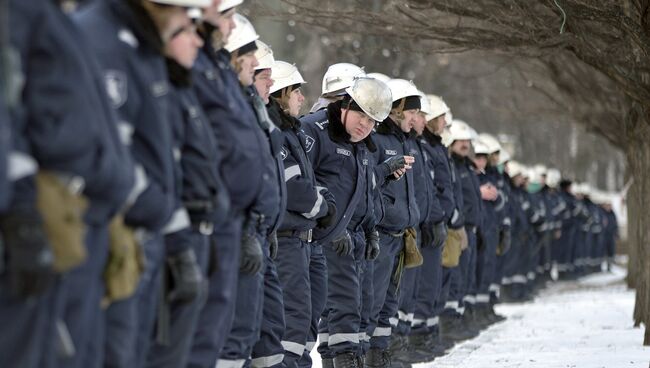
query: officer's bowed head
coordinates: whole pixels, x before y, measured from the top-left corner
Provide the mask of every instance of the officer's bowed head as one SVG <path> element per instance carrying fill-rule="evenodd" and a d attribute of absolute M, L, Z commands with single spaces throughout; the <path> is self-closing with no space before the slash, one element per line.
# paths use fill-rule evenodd
<path fill-rule="evenodd" d="M 385 83 L 373 78 L 363 77 L 359 77 L 354 80 L 353 85 L 345 89 L 346 95 L 343 100 L 341 106 L 341 120 L 352 142 L 359 142 L 365 139 L 372 131 L 376 122 L 384 121 L 388 116 L 391 110 L 393 100 L 390 88 Z"/>
<path fill-rule="evenodd" d="M 412 81 L 408 81 L 403 79 L 392 79 L 387 83 L 391 91 L 393 100 L 391 113 L 390 114 L 391 120 L 398 124 L 401 130 L 406 133 L 410 132 L 416 122 L 417 115 L 421 107 L 421 103 L 420 92 Z"/>

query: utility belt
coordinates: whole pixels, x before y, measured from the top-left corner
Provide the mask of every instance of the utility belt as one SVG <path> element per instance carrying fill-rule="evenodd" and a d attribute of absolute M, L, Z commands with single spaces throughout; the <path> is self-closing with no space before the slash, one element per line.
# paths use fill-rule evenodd
<path fill-rule="evenodd" d="M 278 238 L 297 238 L 303 241 L 308 243 L 312 243 L 313 239 L 313 229 L 301 231 L 299 230 L 278 230 L 276 233 Z"/>

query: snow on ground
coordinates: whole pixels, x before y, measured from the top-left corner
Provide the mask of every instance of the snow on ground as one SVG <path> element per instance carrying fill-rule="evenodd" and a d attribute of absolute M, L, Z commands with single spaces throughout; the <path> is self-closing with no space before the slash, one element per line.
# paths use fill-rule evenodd
<path fill-rule="evenodd" d="M 497 305 L 497 312 L 508 317 L 506 321 L 493 326 L 475 338 L 453 348 L 449 354 L 430 363 L 414 365 L 414 368 L 446 368 L 450 367 L 481 368 L 650 368 L 650 347 L 642 347 L 643 331 L 632 327 L 632 316 L 634 304 L 634 292 L 627 290 L 623 281 L 626 272 L 620 268 L 615 268 L 613 273 L 606 273 L 589 276 L 578 281 L 554 283 L 546 289 L 532 302 L 520 304 Z M 320 358 L 315 349 L 312 353 L 315 368 L 321 368 Z"/>
<path fill-rule="evenodd" d="M 493 326 L 474 339 L 457 346 L 446 356 L 438 359 L 432 363 L 415 365 L 419 368 L 436 367 L 492 368 L 496 367 L 525 368 L 599 368 L 650 367 L 650 348 L 642 346 L 643 330 L 633 328 L 632 316 L 634 304 L 634 293 L 626 289 L 624 282 L 625 271 L 616 267 L 613 273 L 608 273 L 593 275 L 576 282 L 562 282 L 551 285 L 538 296 L 534 302 L 497 306 L 497 312 L 508 317 L 503 323 Z"/>

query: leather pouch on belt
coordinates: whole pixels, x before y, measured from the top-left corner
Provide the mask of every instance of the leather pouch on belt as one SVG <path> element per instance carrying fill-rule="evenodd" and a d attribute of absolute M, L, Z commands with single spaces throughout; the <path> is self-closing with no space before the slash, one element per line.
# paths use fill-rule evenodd
<path fill-rule="evenodd" d="M 37 207 L 43 219 L 45 231 L 51 244 L 55 259 L 54 267 L 56 271 L 63 273 L 72 269 L 86 261 L 87 254 L 85 239 L 86 226 L 83 217 L 88 205 L 86 200 L 81 193 L 81 187 L 75 188 L 63 178 L 54 173 L 46 171 L 39 171 L 36 176 L 37 196 Z"/>
<path fill-rule="evenodd" d="M 444 244 L 442 252 L 442 265 L 445 267 L 450 268 L 458 266 L 461 253 L 462 253 L 462 233 L 463 229 L 458 230 L 456 229 L 449 229 L 447 238 Z"/>
<path fill-rule="evenodd" d="M 140 281 L 140 277 L 144 268 L 144 256 L 141 247 L 138 243 L 133 229 L 125 225 L 122 216 L 118 215 L 113 218 L 109 226 L 109 234 L 110 238 L 109 247 L 109 256 L 104 271 L 104 278 L 106 289 L 103 305 L 106 306 L 112 302 L 128 298 L 134 294 Z"/>
<path fill-rule="evenodd" d="M 417 245 L 417 231 L 413 228 L 407 228 L 404 234 L 404 268 L 414 268 L 419 266 L 423 264 L 423 257 Z"/>

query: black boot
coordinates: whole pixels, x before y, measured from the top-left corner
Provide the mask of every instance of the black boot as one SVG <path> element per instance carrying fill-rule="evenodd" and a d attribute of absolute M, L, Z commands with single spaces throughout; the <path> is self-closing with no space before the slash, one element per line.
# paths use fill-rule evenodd
<path fill-rule="evenodd" d="M 365 368 L 391 368 L 391 356 L 389 351 L 376 348 L 370 348 L 365 358 Z"/>
<path fill-rule="evenodd" d="M 322 358 L 322 368 L 334 368 L 334 362 L 332 358 Z"/>
<path fill-rule="evenodd" d="M 333 364 L 334 368 L 362 368 L 358 366 L 359 361 L 357 356 L 352 353 L 343 353 L 345 354 L 340 354 L 336 356 L 333 360 Z"/>
<path fill-rule="evenodd" d="M 453 341 L 458 342 L 470 339 L 474 337 L 479 333 L 474 330 L 469 328 L 464 324 L 460 315 L 441 315 L 440 318 L 440 322 L 439 324 L 442 337 Z"/>
<path fill-rule="evenodd" d="M 445 350 L 441 345 L 435 344 L 434 340 L 431 334 L 417 334 L 409 336 L 409 349 L 408 358 L 410 363 L 423 363 L 432 361 L 436 358 L 445 355 Z"/>

